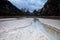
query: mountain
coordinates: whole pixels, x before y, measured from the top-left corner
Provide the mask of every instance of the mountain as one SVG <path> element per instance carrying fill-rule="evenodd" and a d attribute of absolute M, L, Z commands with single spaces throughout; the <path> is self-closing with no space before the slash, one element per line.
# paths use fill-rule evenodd
<path fill-rule="evenodd" d="M 0 16 L 18 16 L 23 15 L 23 12 L 12 4 L 12 3 L 7 0 L 1 0 L 0 3 Z"/>
<path fill-rule="evenodd" d="M 60 16 L 60 0 L 48 0 L 45 4 L 43 8 L 41 10 L 41 15 L 46 16 Z"/>

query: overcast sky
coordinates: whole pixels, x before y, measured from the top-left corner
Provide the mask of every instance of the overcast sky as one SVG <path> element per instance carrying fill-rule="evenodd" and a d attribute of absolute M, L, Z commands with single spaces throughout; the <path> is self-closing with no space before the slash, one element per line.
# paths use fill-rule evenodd
<path fill-rule="evenodd" d="M 11 3 L 20 9 L 21 8 L 26 8 L 31 10 L 36 9 L 38 9 L 42 8 L 47 1 L 48 0 L 9 0 Z"/>

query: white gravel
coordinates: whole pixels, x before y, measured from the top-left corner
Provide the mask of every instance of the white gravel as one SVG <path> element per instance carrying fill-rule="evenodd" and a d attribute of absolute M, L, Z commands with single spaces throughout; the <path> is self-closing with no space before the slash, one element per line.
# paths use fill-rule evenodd
<path fill-rule="evenodd" d="M 41 33 L 43 32 L 39 30 L 39 26 L 36 26 L 39 24 L 37 23 L 33 21 L 32 22 L 33 18 L 25 18 L 23 19 L 16 19 L 18 20 L 14 19 L 15 20 L 7 19 L 3 19 L 3 22 L 1 18 L 0 20 L 0 40 L 48 40 L 48 37 L 43 33 Z M 11 21 L 10 22 L 10 20 L 11 20 Z"/>

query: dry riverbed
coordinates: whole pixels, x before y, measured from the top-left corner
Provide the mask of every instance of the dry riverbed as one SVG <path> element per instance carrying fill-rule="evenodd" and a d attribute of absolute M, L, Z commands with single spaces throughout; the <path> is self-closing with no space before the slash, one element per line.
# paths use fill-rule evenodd
<path fill-rule="evenodd" d="M 26 18 L 22 19 L 0 19 L 0 40 L 48 40 L 48 37 L 38 29 L 40 27 L 37 27 L 38 23 L 37 25 L 34 23 L 37 23 L 33 21 L 33 18 Z M 35 27 L 35 25 L 36 25 L 36 26 Z"/>

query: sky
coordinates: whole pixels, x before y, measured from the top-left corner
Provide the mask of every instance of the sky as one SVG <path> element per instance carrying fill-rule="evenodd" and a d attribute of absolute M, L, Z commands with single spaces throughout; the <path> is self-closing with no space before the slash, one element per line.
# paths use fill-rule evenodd
<path fill-rule="evenodd" d="M 18 8 L 21 9 L 21 8 L 25 8 L 31 10 L 36 10 L 34 9 L 38 10 L 36 9 L 41 9 L 47 1 L 48 0 L 9 0 L 10 2 Z"/>

